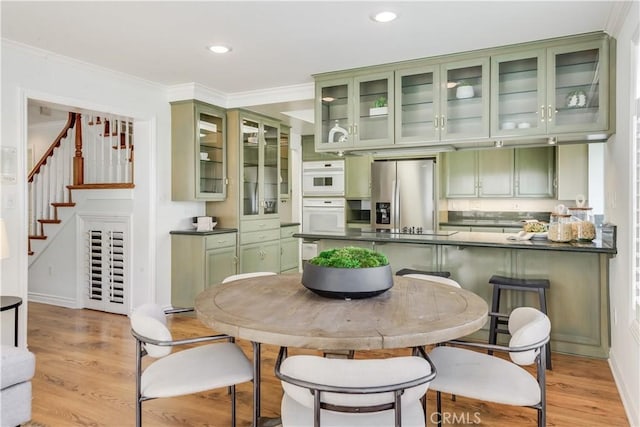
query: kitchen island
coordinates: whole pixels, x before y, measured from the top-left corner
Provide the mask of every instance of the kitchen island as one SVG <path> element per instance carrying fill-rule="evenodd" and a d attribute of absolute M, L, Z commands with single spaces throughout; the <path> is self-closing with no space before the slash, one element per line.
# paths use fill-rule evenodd
<path fill-rule="evenodd" d="M 521 278 L 548 278 L 551 283 L 547 298 L 548 311 L 552 324 L 552 351 L 607 359 L 609 351 L 609 324 L 608 281 L 609 259 L 617 253 L 615 242 L 615 226 L 603 227 L 602 238 L 591 242 L 556 243 L 545 239 L 520 241 L 508 239 L 515 234 L 501 233 L 459 232 L 446 231 L 421 234 L 387 233 L 350 230 L 343 234 L 316 234 L 300 233 L 293 235 L 308 241 L 316 241 L 319 251 L 335 247 L 352 246 L 365 247 L 379 251 L 387 256 L 394 271 L 404 268 L 432 271 L 449 271 L 453 279 L 460 283 L 462 287 L 475 293 L 490 303 L 492 288 L 487 282 L 493 274 Z M 506 314 L 518 306 L 526 305 L 537 307 L 537 294 L 507 292 L 503 297 L 501 307 Z M 471 337 L 480 339 L 487 339 L 488 321 L 484 328 Z"/>

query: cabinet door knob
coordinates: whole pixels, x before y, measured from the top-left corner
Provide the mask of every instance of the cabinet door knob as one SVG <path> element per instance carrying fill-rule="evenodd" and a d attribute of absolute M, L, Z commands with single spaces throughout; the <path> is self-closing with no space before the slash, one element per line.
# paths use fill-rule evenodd
<path fill-rule="evenodd" d="M 540 118 L 543 123 L 545 120 L 545 106 L 543 105 L 541 105 L 541 111 Z"/>
<path fill-rule="evenodd" d="M 548 120 L 549 122 L 552 121 L 552 116 L 553 112 L 552 107 L 550 104 L 548 107 Z"/>
<path fill-rule="evenodd" d="M 439 117 L 440 116 L 436 115 L 434 117 L 433 123 L 434 121 L 434 127 L 435 129 L 439 129 Z"/>

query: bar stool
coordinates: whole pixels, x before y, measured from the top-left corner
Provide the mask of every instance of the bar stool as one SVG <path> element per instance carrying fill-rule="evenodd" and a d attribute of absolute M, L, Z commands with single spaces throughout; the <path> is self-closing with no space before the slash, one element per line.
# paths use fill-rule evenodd
<path fill-rule="evenodd" d="M 499 325 L 507 325 L 507 321 L 503 316 L 499 316 L 500 310 L 500 298 L 502 290 L 508 290 L 530 292 L 538 292 L 540 310 L 547 316 L 546 297 L 546 290 L 550 288 L 550 281 L 546 279 L 520 279 L 496 275 L 492 275 L 488 282 L 493 285 L 492 304 L 490 316 L 489 339 L 489 344 L 496 344 L 497 336 L 498 333 L 509 334 L 508 329 L 500 328 Z M 547 358 L 547 369 L 552 370 L 550 343 L 546 343 L 545 349 Z"/>

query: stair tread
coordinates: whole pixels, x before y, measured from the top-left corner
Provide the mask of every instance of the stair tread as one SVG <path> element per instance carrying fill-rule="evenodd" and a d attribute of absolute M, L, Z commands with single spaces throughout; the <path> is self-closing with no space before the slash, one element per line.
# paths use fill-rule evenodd
<path fill-rule="evenodd" d="M 43 240 L 47 239 L 47 236 L 45 235 L 29 235 L 28 238 L 31 239 Z"/>
<path fill-rule="evenodd" d="M 60 219 L 38 219 L 38 222 L 42 223 L 53 224 L 58 224 L 62 222 Z"/>
<path fill-rule="evenodd" d="M 75 203 L 73 202 L 55 202 L 50 204 L 53 206 L 56 207 L 71 207 L 75 206 Z"/>

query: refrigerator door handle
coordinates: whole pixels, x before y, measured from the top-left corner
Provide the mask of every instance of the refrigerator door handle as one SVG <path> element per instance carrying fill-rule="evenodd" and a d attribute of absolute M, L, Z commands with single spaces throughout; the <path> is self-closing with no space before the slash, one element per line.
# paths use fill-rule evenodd
<path fill-rule="evenodd" d="M 396 199 L 397 197 L 396 193 L 397 189 L 397 181 L 393 179 L 391 187 L 391 211 L 390 213 L 391 217 L 390 219 L 391 231 L 394 231 L 395 225 L 396 227 L 397 213 L 398 207 L 396 203 Z"/>

